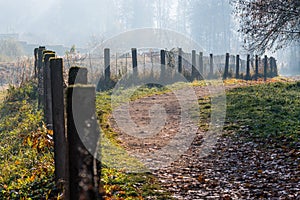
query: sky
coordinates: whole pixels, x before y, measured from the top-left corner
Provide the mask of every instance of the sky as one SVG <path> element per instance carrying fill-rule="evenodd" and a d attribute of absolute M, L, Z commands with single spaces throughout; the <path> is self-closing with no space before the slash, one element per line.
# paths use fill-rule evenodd
<path fill-rule="evenodd" d="M 75 44 L 82 47 L 87 46 L 91 39 L 91 37 L 99 38 L 103 37 L 107 38 L 111 35 L 118 34 L 126 29 L 118 17 L 120 11 L 118 5 L 112 3 L 112 1 L 123 2 L 115 0 L 48 0 L 44 1 L 40 0 L 0 0 L 0 34 L 13 33 L 19 33 L 19 39 L 29 43 L 40 44 L 62 44 L 68 46 Z M 172 7 L 176 6 L 177 0 L 167 0 L 172 3 Z M 170 17 L 174 16 L 174 10 L 171 10 Z M 155 26 L 155 23 L 153 23 L 147 27 Z M 146 18 L 147 13 L 141 18 Z"/>
<path fill-rule="evenodd" d="M 182 10 L 187 1 L 183 0 L 48 0 L 44 1 L 40 0 L 0 0 L 0 33 L 18 33 L 20 40 L 33 44 L 54 45 L 60 44 L 71 47 L 74 43 L 77 47 L 88 47 L 93 39 L 99 40 L 104 39 L 108 39 L 112 36 L 134 28 L 157 28 L 162 27 L 180 32 L 188 35 L 190 30 L 187 21 L 188 16 Z M 130 4 L 136 12 L 134 20 L 130 14 Z M 150 2 L 154 4 L 147 10 L 142 6 Z M 126 20 L 133 21 L 131 25 L 126 24 Z M 215 2 L 223 1 L 228 3 L 228 0 L 214 0 Z M 148 19 L 155 19 L 152 22 Z"/>
<path fill-rule="evenodd" d="M 104 11 L 109 7 L 103 4 L 107 0 L 91 0 L 87 1 L 77 0 L 48 0 L 44 1 L 38 0 L 0 0 L 0 33 L 18 33 L 20 37 L 20 40 L 24 40 L 31 43 L 40 43 L 59 44 L 70 45 L 77 42 L 79 44 L 83 46 L 86 44 L 88 37 L 94 34 L 100 34 L 105 31 L 101 25 L 105 19 L 104 20 L 104 15 L 110 16 Z"/>

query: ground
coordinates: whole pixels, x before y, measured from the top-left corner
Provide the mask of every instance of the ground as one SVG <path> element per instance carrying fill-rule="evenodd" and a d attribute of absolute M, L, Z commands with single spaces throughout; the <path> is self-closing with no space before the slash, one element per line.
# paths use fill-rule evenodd
<path fill-rule="evenodd" d="M 296 127 L 297 131 L 294 146 L 290 146 L 288 142 L 279 143 L 276 139 L 272 140 L 271 134 L 267 137 L 261 137 L 258 133 L 255 128 L 251 127 L 252 124 L 246 125 L 239 123 L 233 125 L 229 119 L 226 119 L 225 126 L 228 130 L 224 130 L 223 134 L 219 136 L 214 148 L 208 156 L 200 157 L 203 141 L 203 137 L 207 128 L 205 117 L 207 113 L 203 112 L 199 117 L 204 119 L 200 122 L 200 126 L 196 135 L 191 144 L 187 149 L 178 159 L 174 159 L 170 164 L 162 168 L 155 169 L 155 159 L 152 159 L 150 164 L 146 162 L 148 166 L 153 168 L 151 171 L 158 179 L 163 188 L 170 192 L 175 199 L 286 199 L 300 199 L 300 157 L 299 128 Z M 129 135 L 124 132 L 130 129 L 130 122 L 123 114 L 127 107 L 120 107 L 116 109 L 116 114 L 111 116 L 110 123 L 114 130 L 118 135 L 118 139 L 129 154 L 142 160 L 145 157 L 160 150 L 167 145 L 171 138 L 174 137 L 181 127 L 180 122 L 180 118 L 182 110 L 179 102 L 174 93 L 169 93 L 145 97 L 131 102 L 130 101 L 129 112 L 131 119 L 137 124 L 136 131 L 140 131 L 139 134 L 146 134 L 145 137 L 139 138 L 134 135 Z M 147 125 L 151 123 L 151 112 L 149 108 L 156 104 L 162 105 L 166 111 L 166 119 L 164 127 L 151 137 L 147 137 Z M 210 109 L 210 104 L 206 101 L 209 94 L 207 86 L 199 86 L 194 88 L 198 98 L 203 105 L 200 110 Z M 243 82 L 226 85 L 226 90 L 231 92 L 233 88 L 247 86 L 250 84 L 257 84 L 262 82 Z M 241 95 L 246 95 L 233 90 L 234 95 L 227 95 L 229 99 L 227 105 L 232 106 L 230 101 L 231 96 L 235 97 L 234 101 L 244 100 L 246 105 L 248 100 L 242 99 Z M 246 111 L 250 111 L 254 113 L 259 106 L 248 106 Z M 285 87 L 280 85 L 277 86 L 272 84 L 264 89 L 268 94 L 267 88 Z M 120 129 L 116 121 L 120 124 L 129 124 Z M 238 103 L 234 103 L 235 110 L 239 109 Z M 276 104 L 276 97 L 273 96 L 274 100 L 273 104 Z M 246 94 L 251 96 L 251 89 Z M 139 127 L 146 127 L 146 130 L 139 129 Z M 299 92 L 299 88 L 296 87 L 295 92 Z M 281 104 L 282 108 L 285 109 L 285 105 Z M 189 123 L 182 126 L 191 126 Z M 163 159 L 156 156 L 157 160 Z M 267 109 L 268 105 L 262 105 Z M 233 117 L 227 114 L 227 118 Z M 293 98 L 287 96 L 282 98 Z M 231 111 L 229 107 L 226 112 Z M 265 109 L 263 113 L 268 113 Z M 288 88 L 282 88 L 283 91 Z M 252 92 L 255 97 L 255 91 Z M 291 108 L 288 112 L 292 112 Z M 241 132 L 244 134 L 237 134 Z"/>

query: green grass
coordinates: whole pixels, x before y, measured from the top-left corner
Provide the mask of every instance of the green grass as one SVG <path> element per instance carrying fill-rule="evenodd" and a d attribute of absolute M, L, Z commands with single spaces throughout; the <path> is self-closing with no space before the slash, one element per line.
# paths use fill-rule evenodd
<path fill-rule="evenodd" d="M 271 83 L 242 88 L 237 88 L 227 92 L 227 108 L 226 123 L 224 129 L 228 132 L 234 132 L 251 140 L 254 138 L 264 141 L 270 145 L 295 147 L 299 145 L 300 131 L 300 122 L 299 118 L 300 114 L 300 82 L 294 83 L 287 83 L 277 82 L 275 83 Z"/>
<path fill-rule="evenodd" d="M 257 140 L 262 143 L 270 146 L 299 148 L 300 136 L 300 82 L 289 82 L 276 78 L 275 82 L 271 82 L 264 84 L 260 84 L 232 89 L 226 92 L 226 117 L 224 127 L 224 135 L 236 135 L 238 139 L 253 140 Z M 208 122 L 211 115 L 211 103 L 209 97 L 199 98 L 200 118 L 202 122 Z M 209 126 L 205 123 L 200 124 L 204 129 Z M 234 82 L 234 80 L 229 80 L 226 82 Z"/>
<path fill-rule="evenodd" d="M 36 88 L 34 83 L 28 83 L 19 88 L 10 87 L 7 91 L 7 95 L 0 106 L 0 167 L 1 171 L 0 176 L 0 199 L 37 199 L 46 198 L 51 196 L 55 196 L 55 190 L 53 178 L 54 167 L 53 166 L 52 141 L 48 138 L 46 129 L 42 122 L 42 113 L 36 108 Z"/>
<path fill-rule="evenodd" d="M 224 129 L 226 133 L 235 133 L 242 136 L 248 140 L 257 139 L 261 141 L 269 141 L 270 137 L 275 145 L 294 145 L 299 139 L 299 118 L 300 113 L 299 96 L 299 83 L 280 83 L 274 83 L 262 84 L 253 86 L 234 89 L 227 92 L 227 112 L 225 125 Z M 110 127 L 108 120 L 112 110 L 111 101 L 111 91 L 98 93 L 97 100 L 97 110 L 100 121 L 101 127 L 107 140 L 110 142 L 107 152 L 105 152 L 108 156 L 105 160 L 109 162 L 111 152 L 114 161 L 120 166 L 123 165 L 127 169 L 138 162 L 127 155 L 125 151 L 121 148 L 117 139 L 117 134 Z M 116 106 L 123 102 L 157 94 L 161 94 L 186 87 L 191 86 L 202 86 L 208 84 L 219 84 L 214 82 L 205 83 L 202 81 L 190 83 L 177 83 L 167 87 L 155 88 L 141 87 L 118 91 L 118 97 Z M 123 183 L 108 179 L 104 179 L 105 187 L 112 190 L 109 194 L 113 193 L 126 196 L 123 192 L 117 192 L 125 190 L 121 186 L 128 182 L 128 180 L 135 180 L 139 177 L 150 177 L 147 173 L 132 174 L 123 172 L 121 166 L 121 170 L 106 168 L 103 170 L 111 170 L 112 174 L 117 173 L 117 175 L 111 177 L 122 177 Z M 210 97 L 204 97 L 199 99 L 200 115 L 199 125 L 203 131 L 208 128 L 209 119 L 211 115 Z M 152 178 L 146 178 L 143 183 L 143 187 L 139 187 L 138 192 L 134 194 L 145 198 L 148 192 L 152 190 L 148 187 L 152 184 L 146 181 Z M 125 95 L 129 93 L 132 94 L 131 96 Z M 113 184 L 117 183 L 118 187 Z M 225 84 L 232 84 L 229 82 Z M 134 198 L 129 196 L 128 198 Z"/>
<path fill-rule="evenodd" d="M 51 133 L 47 132 L 42 120 L 42 112 L 37 109 L 36 83 L 30 82 L 19 88 L 10 87 L 0 106 L 0 199 L 27 199 L 56 198 L 59 194 L 53 180 L 54 167 L 53 162 L 53 145 Z M 300 121 L 300 83 L 270 83 L 234 89 L 227 92 L 227 111 L 224 132 L 229 135 L 233 134 L 238 135 L 241 139 L 262 141 L 267 145 L 299 147 Z M 171 199 L 170 195 L 160 187 L 156 178 L 147 172 L 137 173 L 125 171 L 128 169 L 142 169 L 143 165 L 126 154 L 117 138 L 117 134 L 112 129 L 108 120 L 112 112 L 111 97 L 112 91 L 97 93 L 96 104 L 97 113 L 103 134 L 102 145 L 106 145 L 107 152 L 103 152 L 107 155 L 103 160 L 102 177 L 102 191 L 108 199 Z M 149 87 L 131 88 L 126 91 L 116 91 L 118 94 L 116 106 L 123 102 L 157 94 L 165 93 L 175 89 L 181 89 L 188 86 L 202 86 L 207 84 L 203 81 L 190 83 L 177 83 L 167 87 Z M 210 97 L 199 98 L 201 128 L 206 129 L 211 110 Z M 114 168 L 111 162 L 111 155 L 121 168 Z M 125 95 L 129 93 L 133 94 L 131 96 Z M 216 84 L 212 82 L 208 84 Z"/>

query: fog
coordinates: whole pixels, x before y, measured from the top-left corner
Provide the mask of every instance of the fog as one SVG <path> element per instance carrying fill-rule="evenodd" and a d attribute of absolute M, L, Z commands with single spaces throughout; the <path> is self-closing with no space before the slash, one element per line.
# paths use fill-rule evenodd
<path fill-rule="evenodd" d="M 45 1 L 35 0 L 29 0 L 25 1 L 21 0 L 1 0 L 0 24 L 1 22 L 0 33 L 19 33 L 19 39 L 30 43 L 39 44 L 62 44 L 66 46 L 70 46 L 74 44 L 80 47 L 86 48 L 102 40 L 108 39 L 114 35 L 137 28 L 151 27 L 167 29 L 177 31 L 196 40 L 202 47 L 208 51 L 219 53 L 232 50 L 238 51 L 240 47 L 239 38 L 236 33 L 228 0 L 204 0 L 200 1 L 168 0 L 92 0 L 85 1 L 81 0 L 49 0 Z"/>
<path fill-rule="evenodd" d="M 171 30 L 182 34 L 196 41 L 201 48 L 205 53 L 224 54 L 228 52 L 231 54 L 239 54 L 244 55 L 249 52 L 244 51 L 242 47 L 243 42 L 242 37 L 237 31 L 239 27 L 236 20 L 232 14 L 232 9 L 228 0 L 150 0 L 61 0 L 49 0 L 45 1 L 35 0 L 0 0 L 0 6 L 1 10 L 0 15 L 0 34 L 17 33 L 19 36 L 19 40 L 32 44 L 43 45 L 63 45 L 67 47 L 75 46 L 87 49 L 92 49 L 103 41 L 108 40 L 116 35 L 139 28 L 155 28 Z M 288 54 L 283 61 L 283 56 L 273 55 L 281 58 L 280 63 L 288 64 L 289 55 L 292 51 L 289 49 L 280 53 Z"/>

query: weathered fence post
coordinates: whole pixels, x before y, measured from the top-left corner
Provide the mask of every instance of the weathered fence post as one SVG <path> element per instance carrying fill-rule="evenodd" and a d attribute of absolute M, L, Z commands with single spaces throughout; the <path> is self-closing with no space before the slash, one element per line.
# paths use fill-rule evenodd
<path fill-rule="evenodd" d="M 191 76 L 192 80 L 191 78 L 192 82 L 194 79 L 198 79 L 196 61 L 196 51 L 194 50 L 192 50 L 192 70 L 191 74 L 192 72 Z"/>
<path fill-rule="evenodd" d="M 227 79 L 228 75 L 229 63 L 229 53 L 226 53 L 225 60 L 225 68 L 223 78 L 224 80 Z"/>
<path fill-rule="evenodd" d="M 166 76 L 165 71 L 166 73 L 165 58 L 165 50 L 161 50 L 160 53 L 161 67 L 161 72 L 160 76 L 161 80 L 165 80 Z"/>
<path fill-rule="evenodd" d="M 235 65 L 235 57 L 236 56 L 233 55 L 229 56 L 229 72 L 230 72 L 228 76 L 230 76 L 230 78 L 233 78 L 234 77 Z"/>
<path fill-rule="evenodd" d="M 259 68 L 259 64 L 258 55 L 256 55 L 255 58 L 255 79 L 257 82 L 258 78 Z"/>
<path fill-rule="evenodd" d="M 182 73 L 182 48 L 179 48 L 178 51 L 178 73 Z"/>
<path fill-rule="evenodd" d="M 128 55 L 127 57 L 128 53 L 125 53 L 125 73 L 127 73 L 128 69 L 127 67 L 128 63 Z"/>
<path fill-rule="evenodd" d="M 74 66 L 69 69 L 69 74 L 68 83 L 69 85 L 80 84 L 87 84 L 88 80 L 87 82 L 87 72 L 88 74 L 87 68 L 83 67 Z"/>
<path fill-rule="evenodd" d="M 132 53 L 132 60 L 133 74 L 136 79 L 138 76 L 137 61 L 137 49 L 135 48 L 133 48 L 131 49 Z"/>
<path fill-rule="evenodd" d="M 118 67 L 118 54 L 116 51 L 115 58 L 115 72 L 116 78 L 118 75 L 119 70 Z"/>
<path fill-rule="evenodd" d="M 272 76 L 273 78 L 273 67 L 274 69 L 273 65 L 274 67 L 273 63 L 273 59 L 275 58 L 271 57 L 269 58 L 270 66 L 270 73 L 269 73 L 271 78 Z"/>
<path fill-rule="evenodd" d="M 42 108 L 42 105 L 44 101 L 43 96 L 43 67 L 42 69 L 43 63 L 42 64 L 43 60 L 43 52 L 45 49 L 45 47 L 44 46 L 40 46 L 38 49 L 38 64 L 37 62 L 38 70 L 37 68 L 38 74 L 38 107 L 39 109 Z"/>
<path fill-rule="evenodd" d="M 209 62 L 210 66 L 210 70 L 208 76 L 209 78 L 213 78 L 214 68 L 213 58 L 213 54 L 211 52 L 210 57 L 210 61 Z"/>
<path fill-rule="evenodd" d="M 239 74 L 240 62 L 240 58 L 238 54 L 236 57 L 236 69 L 235 78 L 238 79 L 240 78 Z"/>
<path fill-rule="evenodd" d="M 38 48 L 35 48 L 34 51 L 34 60 L 35 58 L 34 63 L 34 77 L 37 78 L 38 72 L 37 73 L 38 65 Z"/>
<path fill-rule="evenodd" d="M 52 102 L 51 83 L 50 64 L 49 59 L 55 57 L 55 53 L 53 52 L 47 52 L 49 53 L 44 53 L 44 60 L 43 75 L 44 95 L 44 119 L 48 130 L 52 130 L 53 129 L 52 110 Z"/>
<path fill-rule="evenodd" d="M 277 76 L 278 74 L 277 75 L 277 70 L 276 61 L 274 57 L 270 57 L 270 67 L 271 73 L 270 71 L 271 77 Z"/>
<path fill-rule="evenodd" d="M 246 69 L 246 75 L 245 79 L 248 80 L 250 80 L 251 79 L 250 74 L 250 56 L 251 55 L 247 54 Z"/>
<path fill-rule="evenodd" d="M 105 81 L 110 80 L 111 73 L 110 66 L 110 50 L 109 48 L 105 48 L 104 51 L 104 58 L 105 74 Z"/>
<path fill-rule="evenodd" d="M 268 58 L 266 54 L 264 57 L 264 81 L 268 80 L 267 79 L 267 74 L 268 62 Z"/>
<path fill-rule="evenodd" d="M 98 198 L 98 187 L 99 177 L 97 168 L 95 165 L 95 158 L 97 157 L 99 137 L 100 134 L 95 113 L 95 87 L 87 85 L 80 85 L 78 84 L 69 86 L 67 90 L 67 133 L 69 152 L 69 175 L 70 195 L 70 199 L 78 200 L 80 199 L 93 200 Z"/>
<path fill-rule="evenodd" d="M 205 78 L 204 77 L 204 73 L 203 58 L 203 52 L 199 52 L 199 71 L 201 79 Z"/>
<path fill-rule="evenodd" d="M 274 66 L 274 76 L 278 76 L 278 72 L 277 65 L 275 57 L 273 61 L 274 63 L 273 62 Z"/>
<path fill-rule="evenodd" d="M 64 94 L 63 71 L 63 62 L 62 58 L 51 58 L 50 61 L 51 83 L 52 99 L 53 124 L 54 151 L 55 169 L 55 179 L 57 185 L 63 185 L 65 192 L 65 199 L 69 196 L 68 191 L 68 165 L 67 142 L 65 130 L 64 102 Z"/>

